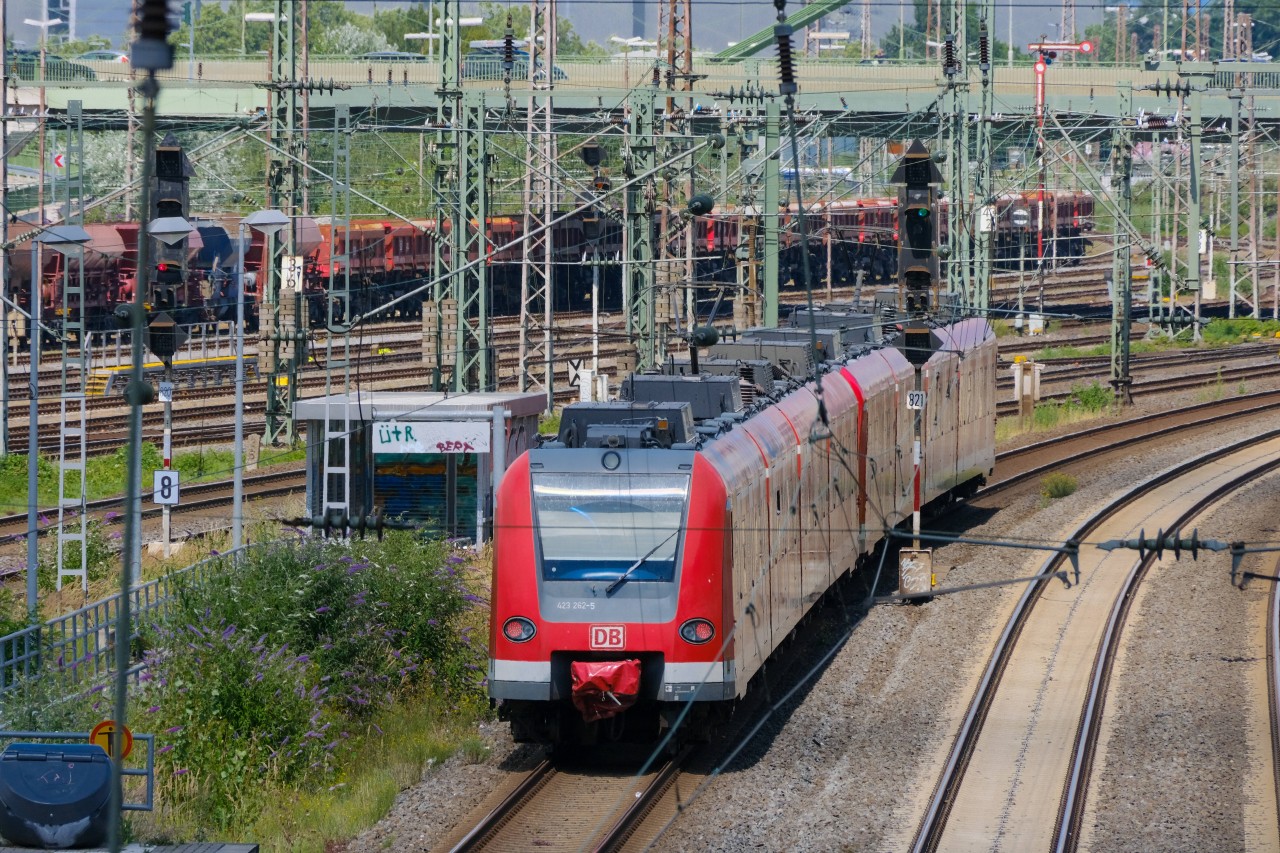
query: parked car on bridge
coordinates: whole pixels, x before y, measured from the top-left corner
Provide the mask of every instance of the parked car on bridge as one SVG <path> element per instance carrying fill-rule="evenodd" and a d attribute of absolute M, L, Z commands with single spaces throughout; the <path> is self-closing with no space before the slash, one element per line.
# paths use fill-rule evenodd
<path fill-rule="evenodd" d="M 500 42 L 495 46 L 484 45 L 478 48 L 473 41 L 471 51 L 463 57 L 461 75 L 463 79 L 492 80 L 501 80 L 503 76 L 503 49 Z M 529 64 L 530 56 L 526 50 L 514 50 L 512 74 L 512 81 L 528 80 L 529 76 Z M 553 80 L 558 81 L 566 80 L 568 75 L 556 65 L 553 69 Z M 536 73 L 537 79 L 545 81 L 545 69 L 539 61 Z"/>
<path fill-rule="evenodd" d="M 62 57 L 52 54 L 45 54 L 45 79 L 52 81 L 89 81 L 98 79 L 94 70 L 82 64 L 69 61 Z M 40 78 L 41 60 L 39 51 L 29 50 L 15 50 L 8 53 L 10 73 L 23 80 L 35 80 Z"/>
<path fill-rule="evenodd" d="M 124 64 L 129 64 L 129 54 L 120 51 L 110 50 L 103 50 L 95 50 L 86 52 L 75 57 L 75 59 L 81 62 L 108 62 Z"/>

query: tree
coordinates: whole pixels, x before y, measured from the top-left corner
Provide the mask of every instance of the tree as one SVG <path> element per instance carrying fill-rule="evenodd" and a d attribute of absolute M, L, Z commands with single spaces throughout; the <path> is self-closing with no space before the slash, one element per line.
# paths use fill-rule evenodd
<path fill-rule="evenodd" d="M 235 0 L 225 9 L 218 3 L 202 3 L 195 29 L 195 52 L 201 55 L 253 55 L 265 52 L 271 47 L 274 36 L 272 23 L 266 22 L 244 22 L 244 16 L 249 13 L 274 14 L 277 5 L 270 0 Z M 387 49 L 386 40 L 376 31 L 371 17 L 350 12 L 337 0 L 312 0 L 308 6 L 309 49 L 315 54 L 360 52 Z M 176 47 L 188 44 L 190 28 L 188 23 L 184 22 L 169 39 Z M 358 46 L 354 52 L 345 49 L 346 44 Z M 289 4 L 290 11 L 297 10 L 297 4 Z"/>
<path fill-rule="evenodd" d="M 530 33 L 531 12 L 527 5 L 511 7 L 487 0 L 479 4 L 483 24 L 476 28 L 471 38 L 501 40 L 506 32 L 508 14 L 510 14 L 514 36 L 518 40 L 527 39 Z M 607 55 L 607 50 L 593 42 L 584 42 L 567 19 L 558 16 L 556 24 L 557 34 L 557 54 L 566 56 Z"/>
<path fill-rule="evenodd" d="M 904 26 L 895 25 L 881 40 L 879 54 L 885 58 L 904 59 L 923 59 L 926 55 L 926 35 L 928 12 L 926 0 L 912 0 L 915 14 L 914 22 L 904 22 Z M 965 22 L 965 41 L 970 57 L 969 64 L 976 64 L 979 41 L 980 21 L 977 5 L 966 5 Z M 995 37 L 993 24 L 989 24 L 991 61 L 996 62 L 1004 60 L 1008 54 L 1008 45 Z M 1022 51 L 1015 47 L 1014 56 L 1019 59 L 1024 58 Z"/>

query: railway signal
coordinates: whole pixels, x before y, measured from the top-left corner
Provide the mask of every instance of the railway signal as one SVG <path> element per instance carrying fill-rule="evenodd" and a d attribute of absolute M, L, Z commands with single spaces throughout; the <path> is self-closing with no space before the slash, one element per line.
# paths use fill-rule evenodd
<path fill-rule="evenodd" d="M 937 206 L 937 188 L 942 182 L 942 176 L 930 153 L 920 140 L 913 139 L 889 182 L 899 185 L 899 241 L 898 267 L 905 292 L 906 309 L 909 315 L 920 316 L 929 313 L 938 278 L 936 210 Z"/>

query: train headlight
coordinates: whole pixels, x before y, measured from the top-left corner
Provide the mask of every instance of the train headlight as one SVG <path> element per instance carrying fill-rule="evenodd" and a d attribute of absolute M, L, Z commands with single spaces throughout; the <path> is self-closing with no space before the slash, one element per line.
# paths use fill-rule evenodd
<path fill-rule="evenodd" d="M 503 624 L 503 635 L 509 640 L 516 643 L 523 643 L 533 638 L 536 633 L 535 625 L 529 619 L 522 617 L 512 617 Z"/>
<path fill-rule="evenodd" d="M 704 644 L 714 638 L 715 634 L 714 626 L 707 619 L 695 618 L 685 622 L 680 626 L 679 633 L 682 639 L 692 644 L 699 645 Z"/>

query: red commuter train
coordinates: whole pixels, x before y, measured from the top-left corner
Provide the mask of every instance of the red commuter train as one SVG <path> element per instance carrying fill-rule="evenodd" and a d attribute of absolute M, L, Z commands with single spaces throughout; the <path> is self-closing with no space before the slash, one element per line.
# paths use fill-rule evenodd
<path fill-rule="evenodd" d="M 639 375 L 623 385 L 624 402 L 574 404 L 564 410 L 557 438 L 521 455 L 505 473 L 496 496 L 488 689 L 517 741 L 563 744 L 629 740 L 649 742 L 682 720 L 687 736 L 704 737 L 745 692 L 762 665 L 827 589 L 859 565 L 914 508 L 913 419 L 905 398 L 917 378 L 899 332 L 879 343 L 867 341 L 875 319 L 863 313 L 833 332 L 829 316 L 820 320 L 818 353 L 802 329 L 760 329 L 713 347 L 694 375 Z M 994 467 L 996 342 L 985 320 L 967 319 L 929 329 L 931 356 L 919 367 L 925 398 L 919 493 L 922 504 L 972 493 Z M 823 362 L 820 352 L 840 354 Z"/>

